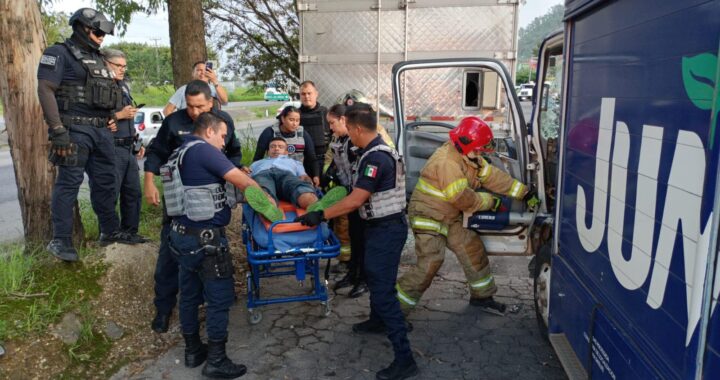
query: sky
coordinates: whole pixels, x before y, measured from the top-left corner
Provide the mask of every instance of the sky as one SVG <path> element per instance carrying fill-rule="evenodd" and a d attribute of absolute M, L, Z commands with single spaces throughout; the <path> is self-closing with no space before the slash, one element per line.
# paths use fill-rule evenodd
<path fill-rule="evenodd" d="M 156 43 L 152 39 L 158 38 L 157 44 L 161 46 L 170 46 L 169 36 L 167 11 L 161 10 L 156 14 L 148 16 L 144 14 L 134 14 L 131 22 L 128 26 L 126 34 L 122 37 L 112 36 L 106 36 L 104 44 L 113 44 L 121 41 L 154 44 Z M 519 15 L 519 27 L 524 27 L 530 23 L 534 18 L 544 14 L 554 5 L 563 3 L 563 0 L 526 0 L 524 5 L 520 4 Z M 52 7 L 53 10 L 71 13 L 82 7 L 94 7 L 94 2 L 90 0 L 63 0 L 61 1 L 56 1 Z"/>

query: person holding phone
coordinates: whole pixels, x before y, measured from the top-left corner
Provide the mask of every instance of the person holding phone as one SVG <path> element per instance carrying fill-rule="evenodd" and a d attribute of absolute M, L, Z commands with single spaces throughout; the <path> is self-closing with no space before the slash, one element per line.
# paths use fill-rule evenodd
<path fill-rule="evenodd" d="M 193 65 L 192 80 L 201 80 L 210 84 L 211 94 L 215 108 L 220 110 L 222 105 L 226 105 L 228 101 L 227 91 L 220 83 L 215 72 L 211 61 L 198 61 Z M 164 108 L 163 113 L 165 117 L 177 110 L 184 109 L 188 106 L 185 101 L 185 90 L 187 85 L 183 85 L 177 89 Z"/>
<path fill-rule="evenodd" d="M 122 91 L 122 95 L 119 107 L 112 115 L 108 123 L 108 128 L 112 131 L 115 148 L 115 179 L 116 199 L 114 203 L 120 202 L 120 229 L 131 243 L 146 243 L 147 239 L 138 234 L 142 196 L 138 163 L 136 159 L 144 157 L 144 148 L 135 144 L 139 137 L 134 126 L 134 119 L 140 106 L 133 106 L 134 102 L 130 93 L 129 87 L 125 81 L 127 66 L 126 56 L 122 51 L 114 49 L 106 49 L 102 52 L 108 69 L 114 74 L 115 82 Z"/>

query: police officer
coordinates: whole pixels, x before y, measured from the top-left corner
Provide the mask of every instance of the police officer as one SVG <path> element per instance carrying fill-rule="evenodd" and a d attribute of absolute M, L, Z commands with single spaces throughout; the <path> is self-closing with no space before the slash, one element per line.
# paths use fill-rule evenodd
<path fill-rule="evenodd" d="M 392 344 L 395 356 L 389 367 L 379 371 L 376 375 L 376 379 L 403 379 L 416 375 L 418 371 L 407 337 L 408 328 L 396 297 L 394 287 L 401 255 L 408 233 L 408 226 L 404 215 L 405 205 L 405 179 L 404 166 L 397 152 L 386 145 L 378 134 L 375 114 L 367 109 L 351 109 L 346 116 L 348 133 L 353 144 L 360 148 L 358 160 L 354 163 L 352 192 L 344 199 L 323 211 L 310 212 L 296 219 L 306 225 L 317 225 L 324 219 L 329 219 L 357 210 L 364 225 L 366 281 L 370 291 L 370 319 L 352 326 L 355 333 L 386 333 Z"/>
<path fill-rule="evenodd" d="M 418 262 L 397 281 L 398 297 L 405 312 L 409 313 L 416 305 L 422 295 L 429 286 L 444 260 L 446 247 L 453 251 L 462 265 L 467 279 L 470 293 L 470 305 L 478 307 L 483 311 L 498 315 L 504 315 L 506 306 L 492 299 L 497 290 L 482 240 L 478 234 L 462 227 L 462 212 L 497 211 L 501 203 L 499 198 L 491 193 L 505 195 L 525 201 L 530 209 L 537 207 L 539 203 L 536 192 L 500 169 L 489 164 L 481 155 L 495 151 L 492 129 L 478 117 L 471 116 L 463 119 L 449 134 L 450 140 L 434 152 L 422 170 L 408 207 L 410 221 L 415 239 L 415 252 Z M 490 191 L 475 191 L 479 188 Z"/>
<path fill-rule="evenodd" d="M 262 196 L 262 189 L 222 153 L 228 133 L 228 126 L 224 119 L 211 113 L 203 113 L 195 119 L 193 132 L 170 157 L 167 164 L 162 167 L 161 172 L 165 193 L 167 213 L 172 219 L 169 235 L 169 248 L 179 264 L 180 300 L 180 320 L 185 341 L 185 366 L 191 368 L 197 367 L 208 359 L 201 373 L 206 377 L 228 379 L 242 376 L 246 371 L 246 367 L 232 362 L 225 353 L 229 309 L 235 298 L 234 292 L 233 267 L 224 228 L 231 220 L 231 207 L 235 204 L 234 188 L 226 185 L 233 185 L 249 193 L 253 190 Z M 198 309 L 205 299 L 207 303 L 206 314 L 207 346 L 200 340 L 199 331 Z M 267 198 L 262 197 L 267 205 L 271 203 Z"/>
<path fill-rule="evenodd" d="M 105 64 L 99 50 L 105 34 L 114 34 L 114 25 L 103 14 L 89 8 L 81 8 L 70 17 L 69 22 L 73 31 L 71 37 L 46 49 L 41 57 L 38 72 L 38 95 L 49 130 L 51 145 L 49 159 L 59 168 L 53 190 L 51 208 L 53 227 L 53 238 L 46 248 L 56 257 L 69 262 L 78 260 L 77 252 L 72 243 L 73 207 L 86 171 L 91 182 L 91 202 L 100 224 L 100 245 L 106 245 L 114 242 L 131 243 L 119 229 L 119 223 L 115 208 L 114 144 L 111 133 L 107 126 L 108 119 L 120 102 L 121 94 Z"/>
<path fill-rule="evenodd" d="M 134 119 L 137 112 L 127 84 L 125 78 L 127 67 L 127 62 L 124 52 L 114 49 L 104 49 L 102 53 L 109 69 L 113 72 L 116 83 L 122 91 L 122 97 L 120 108 L 114 112 L 108 124 L 113 133 L 115 148 L 115 164 L 116 190 L 120 203 L 120 222 L 121 230 L 126 234 L 126 238 L 136 243 L 144 243 L 148 240 L 138 234 L 142 196 L 137 158 L 142 158 L 144 154 L 144 148 L 138 144 L 139 137 L 134 127 Z"/>
<path fill-rule="evenodd" d="M 157 206 L 160 204 L 160 194 L 154 183 L 154 176 L 159 174 L 160 167 L 166 163 L 172 152 L 182 144 L 184 140 L 193 130 L 193 121 L 202 113 L 212 111 L 213 103 L 209 85 L 203 80 L 194 80 L 188 83 L 185 94 L 187 106 L 184 110 L 173 113 L 165 118 L 154 140 L 147 150 L 144 168 L 144 193 L 147 203 Z M 153 330 L 160 333 L 167 331 L 170 315 L 175 304 L 178 290 L 178 265 L 168 249 L 167 238 L 170 228 L 170 220 L 164 216 L 161 232 L 159 253 L 154 277 L 155 281 L 155 297 L 156 315 L 151 324 Z M 242 155 L 240 143 L 234 133 L 228 133 L 225 139 L 225 145 L 223 150 L 226 156 L 238 168 L 242 167 Z M 222 111 L 213 111 L 224 120 L 230 131 L 234 131 L 234 125 L 231 116 Z"/>

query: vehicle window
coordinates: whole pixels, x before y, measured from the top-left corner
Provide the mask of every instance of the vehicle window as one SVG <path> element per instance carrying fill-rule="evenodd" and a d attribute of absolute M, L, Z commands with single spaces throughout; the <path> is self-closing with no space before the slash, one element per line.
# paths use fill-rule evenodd
<path fill-rule="evenodd" d="M 561 86 L 563 67 L 563 57 L 560 52 L 556 54 L 548 54 L 547 70 L 543 79 L 543 83 L 540 103 L 539 127 L 542 139 L 546 140 L 558 138 L 560 126 L 560 106 L 562 99 Z"/>
<path fill-rule="evenodd" d="M 161 114 L 159 113 L 153 113 L 151 117 L 152 124 L 153 123 L 161 123 L 163 119 Z"/>
<path fill-rule="evenodd" d="M 144 112 L 137 112 L 134 119 L 134 123 L 137 124 L 142 123 L 144 119 Z"/>
<path fill-rule="evenodd" d="M 477 71 L 469 71 L 465 72 L 464 89 L 464 100 L 463 109 L 475 109 L 475 110 L 480 108 L 480 91 L 481 87 L 480 83 L 481 73 Z"/>

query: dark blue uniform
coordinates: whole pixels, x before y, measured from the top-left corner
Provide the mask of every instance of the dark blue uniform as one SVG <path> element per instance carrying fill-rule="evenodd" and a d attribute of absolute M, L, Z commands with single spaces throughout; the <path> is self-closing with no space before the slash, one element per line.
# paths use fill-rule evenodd
<path fill-rule="evenodd" d="M 72 160 L 61 160 L 54 162 L 59 168 L 53 190 L 51 207 L 54 238 L 68 240 L 72 237 L 73 207 L 86 171 L 90 180 L 90 196 L 93 209 L 97 215 L 101 233 L 110 235 L 118 231 L 119 223 L 115 208 L 116 191 L 115 182 L 115 152 L 112 135 L 106 124 L 113 108 L 94 106 L 89 93 L 83 103 L 73 92 L 67 92 L 68 96 L 62 97 L 63 91 L 71 87 L 81 88 L 87 84 L 88 72 L 80 60 L 86 60 L 96 67 L 104 66 L 103 59 L 97 51 L 67 40 L 64 44 L 57 44 L 48 48 L 43 52 L 37 74 L 38 80 L 45 80 L 56 86 L 57 109 L 62 119 L 62 123 L 69 132 L 70 139 L 77 147 L 77 156 Z M 76 57 L 69 46 L 75 47 Z M 48 121 L 51 118 L 44 107 Z M 99 69 L 97 74 L 107 74 Z"/>
<path fill-rule="evenodd" d="M 154 173 L 157 177 L 161 166 L 165 164 L 173 151 L 181 145 L 187 136 L 193 132 L 193 121 L 184 110 L 171 113 L 163 122 L 153 142 L 147 149 L 144 171 Z M 170 230 L 170 221 L 166 214 L 163 206 L 164 214 L 159 253 L 154 277 L 155 281 L 155 297 L 154 301 L 158 314 L 169 315 L 176 303 L 176 296 L 178 292 L 178 264 L 170 251 L 167 243 Z M 222 111 L 213 111 L 226 122 L 228 131 L 225 143 L 225 156 L 237 167 L 242 167 L 242 155 L 240 143 L 234 132 L 234 124 L 230 115 Z"/>
<path fill-rule="evenodd" d="M 119 197 L 120 205 L 120 226 L 123 231 L 136 235 L 138 231 L 142 198 L 139 175 L 139 167 L 133 150 L 136 134 L 133 119 L 123 119 L 116 122 L 117 130 L 113 133 L 115 148 L 115 163 L 116 191 Z M 123 92 L 120 110 L 126 106 L 134 104 L 127 85 L 123 80 L 118 82 Z"/>
<path fill-rule="evenodd" d="M 407 329 L 396 293 L 395 286 L 401 254 L 408 235 L 408 225 L 403 211 L 386 216 L 369 220 L 359 219 L 364 226 L 365 253 L 364 264 L 367 285 L 370 291 L 370 322 L 384 325 L 394 350 L 396 360 L 400 362 L 413 361 L 407 334 Z M 388 153 L 380 151 L 370 152 L 359 164 L 358 169 L 359 176 L 353 187 L 374 193 L 395 188 L 396 172 L 396 162 Z M 358 157 L 378 144 L 386 145 L 379 135 L 358 153 Z"/>
<path fill-rule="evenodd" d="M 229 206 L 225 206 L 222 210 L 216 212 L 213 218 L 205 221 L 190 221 L 186 216 L 174 217 L 169 235 L 169 243 L 179 266 L 179 282 L 181 291 L 180 302 L 180 320 L 183 334 L 197 333 L 199 329 L 198 308 L 204 299 L 207 303 L 207 336 L 210 341 L 223 341 L 227 338 L 228 311 L 234 300 L 233 271 L 227 241 L 223 228 L 229 223 L 231 214 Z M 209 144 L 203 143 L 188 148 L 180 168 L 180 175 L 185 186 L 199 186 L 218 183 L 225 184 L 223 176 L 236 167 L 221 151 Z M 214 238 L 203 241 L 203 231 L 213 231 Z M 213 252 L 203 247 L 208 245 L 219 248 Z M 195 136 L 189 136 L 185 142 L 200 139 Z"/>

